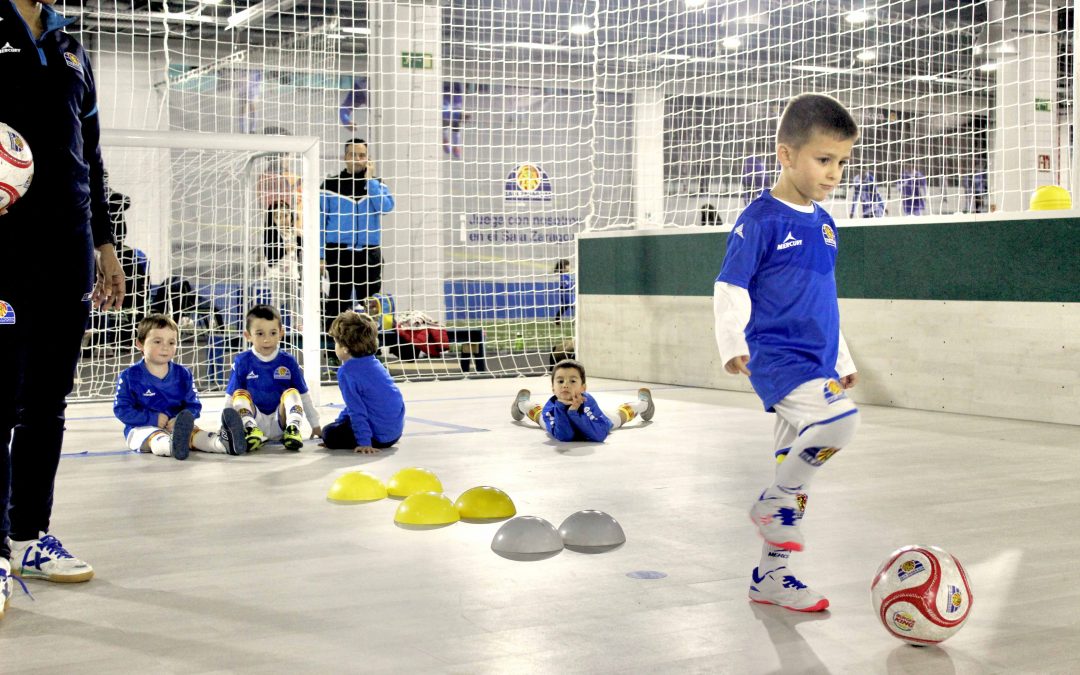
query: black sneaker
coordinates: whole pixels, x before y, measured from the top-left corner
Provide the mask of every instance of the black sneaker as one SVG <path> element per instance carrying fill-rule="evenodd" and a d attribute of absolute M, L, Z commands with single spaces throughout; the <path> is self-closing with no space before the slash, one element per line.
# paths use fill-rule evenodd
<path fill-rule="evenodd" d="M 174 458 L 178 460 L 183 460 L 187 459 L 190 453 L 191 439 L 195 427 L 194 416 L 189 410 L 183 410 L 175 417 L 171 440 L 171 453 Z"/>
<path fill-rule="evenodd" d="M 230 407 L 222 410 L 221 423 L 218 435 L 226 449 L 227 453 L 231 455 L 242 455 L 247 452 L 248 446 L 244 428 L 240 414 L 234 409 Z"/>

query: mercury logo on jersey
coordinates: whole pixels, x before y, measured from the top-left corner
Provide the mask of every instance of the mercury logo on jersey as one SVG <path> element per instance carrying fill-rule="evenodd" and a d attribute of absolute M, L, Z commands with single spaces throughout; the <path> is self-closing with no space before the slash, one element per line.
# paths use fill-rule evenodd
<path fill-rule="evenodd" d="M 733 231 L 733 233 L 741 238 L 745 239 L 743 232 L 743 225 L 739 223 Z"/>
<path fill-rule="evenodd" d="M 801 239 L 796 239 L 790 231 L 789 231 L 783 242 L 777 245 L 776 250 L 778 251 L 794 247 L 801 246 L 803 242 Z"/>
<path fill-rule="evenodd" d="M 11 46 L 10 42 L 6 42 L 0 49 L 0 53 L 17 53 L 21 52 L 21 48 L 16 48 Z"/>

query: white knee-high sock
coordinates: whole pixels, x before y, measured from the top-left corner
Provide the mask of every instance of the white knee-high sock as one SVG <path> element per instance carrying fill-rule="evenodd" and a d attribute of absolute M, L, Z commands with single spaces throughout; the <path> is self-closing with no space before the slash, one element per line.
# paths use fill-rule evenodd
<path fill-rule="evenodd" d="M 784 494 L 791 495 L 806 491 L 807 487 L 821 465 L 852 440 L 859 424 L 859 413 L 857 409 L 836 418 L 816 423 L 803 429 L 793 443 L 786 459 L 777 467 L 775 484 L 767 490 L 767 494 L 774 495 Z"/>
<path fill-rule="evenodd" d="M 281 402 L 286 414 L 285 422 L 287 426 L 295 426 L 299 428 L 304 417 L 305 412 L 299 391 L 293 387 L 282 393 Z"/>
<path fill-rule="evenodd" d="M 249 393 L 245 390 L 237 390 L 232 397 L 231 405 L 238 413 L 241 417 L 243 426 L 247 431 L 258 424 L 254 416 L 255 407 Z"/>
<path fill-rule="evenodd" d="M 192 443 L 195 449 L 205 452 L 223 454 L 227 454 L 227 449 L 216 432 L 205 431 L 196 429 L 192 436 Z"/>
<path fill-rule="evenodd" d="M 165 432 L 155 432 L 149 440 L 149 446 L 150 452 L 157 456 L 161 456 L 166 457 L 171 456 L 171 435 Z"/>

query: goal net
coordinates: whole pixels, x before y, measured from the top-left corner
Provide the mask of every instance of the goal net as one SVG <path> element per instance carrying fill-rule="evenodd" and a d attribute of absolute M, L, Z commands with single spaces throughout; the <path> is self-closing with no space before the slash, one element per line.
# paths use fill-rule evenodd
<path fill-rule="evenodd" d="M 1073 4 L 1062 0 L 939 2 L 819 0 L 640 0 L 477 2 L 473 0 L 380 0 L 321 3 L 280 0 L 59 3 L 93 57 L 106 128 L 240 135 L 261 138 L 318 138 L 317 182 L 345 171 L 346 141 L 362 138 L 376 178 L 394 197 L 393 209 L 365 219 L 365 235 L 352 235 L 347 248 L 378 248 L 380 283 L 342 291 L 334 261 L 298 266 L 314 300 L 296 309 L 281 301 L 287 317 L 311 310 L 320 330 L 341 300 L 378 316 L 383 359 L 397 379 L 543 373 L 551 360 L 574 352 L 576 278 L 574 237 L 584 229 L 731 225 L 744 204 L 777 180 L 773 143 L 777 118 L 789 97 L 808 90 L 834 95 L 852 110 L 862 133 L 844 183 L 824 205 L 836 218 L 920 217 L 1024 212 L 1036 187 L 1055 183 L 1075 192 Z M 116 191 L 131 193 L 128 237 L 148 247 L 150 294 L 178 277 L 196 288 L 196 301 L 222 305 L 218 292 L 240 293 L 240 309 L 264 296 L 253 290 L 268 208 L 259 175 L 295 173 L 296 154 L 278 157 L 267 147 L 239 152 L 209 149 L 139 150 L 137 161 L 111 148 L 105 153 Z M 332 381 L 335 366 L 323 334 L 303 344 L 320 358 L 319 379 Z M 327 222 L 326 201 L 315 192 L 314 237 L 301 240 L 312 250 Z M 80 382 L 80 393 L 103 392 L 93 369 Z M 359 259 L 365 281 L 376 271 L 370 250 Z M 192 363 L 209 372 L 211 356 L 192 352 Z M 627 262 L 626 277 L 649 273 Z M 311 254 L 317 262 L 328 248 L 320 244 Z"/>

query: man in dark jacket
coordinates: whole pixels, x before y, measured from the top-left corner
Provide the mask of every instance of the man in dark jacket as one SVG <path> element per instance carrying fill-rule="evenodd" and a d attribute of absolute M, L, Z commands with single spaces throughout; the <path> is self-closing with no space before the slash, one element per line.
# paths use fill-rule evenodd
<path fill-rule="evenodd" d="M 0 66 L 10 95 L 0 97 L 0 119 L 22 135 L 34 154 L 35 174 L 27 194 L 0 214 L 8 254 L 0 268 L 0 302 L 5 310 L 0 326 L 0 352 L 6 359 L 0 371 L 0 560 L 0 613 L 11 592 L 10 574 L 61 582 L 87 581 L 94 575 L 91 566 L 69 553 L 49 531 L 54 483 L 63 440 L 65 397 L 70 392 L 91 303 L 108 310 L 121 307 L 124 294 L 124 277 L 114 249 L 99 142 L 100 130 L 94 79 L 85 50 L 63 28 L 71 22 L 52 9 L 55 0 L 0 0 Z M 97 284 L 95 280 L 95 248 L 97 260 Z"/>

